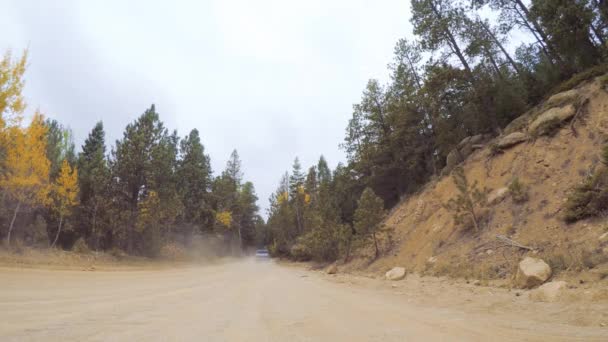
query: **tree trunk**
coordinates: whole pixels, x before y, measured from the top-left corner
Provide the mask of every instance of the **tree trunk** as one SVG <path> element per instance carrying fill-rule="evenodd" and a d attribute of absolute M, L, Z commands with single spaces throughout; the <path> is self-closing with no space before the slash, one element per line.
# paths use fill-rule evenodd
<path fill-rule="evenodd" d="M 347 246 L 346 253 L 345 257 L 344 262 L 345 263 L 349 261 L 350 257 L 352 242 L 352 238 L 353 237 L 349 238 Z"/>
<path fill-rule="evenodd" d="M 60 215 L 60 219 L 57 231 L 54 239 L 52 245 L 51 243 L 51 248 L 54 248 L 55 246 L 61 231 L 63 219 L 63 215 Z"/>
<path fill-rule="evenodd" d="M 549 40 L 546 34 L 540 26 L 537 21 L 532 18 L 528 9 L 525 5 L 521 0 L 515 0 L 515 1 L 523 13 L 525 17 L 523 18 L 529 22 L 534 28 L 534 29 L 539 35 L 553 57 L 558 63 L 563 64 L 563 61 Z"/>
<path fill-rule="evenodd" d="M 478 220 L 474 209 L 471 209 L 470 211 L 473 221 L 476 233 L 477 232 L 479 232 Z"/>
<path fill-rule="evenodd" d="M 241 231 L 241 227 L 239 223 L 237 231 L 238 232 L 239 244 L 239 251 L 242 251 L 243 247 Z"/>
<path fill-rule="evenodd" d="M 19 201 L 14 211 L 14 212 L 9 228 L 7 236 L 7 245 L 10 246 L 11 235 L 14 225 L 17 215 L 21 205 L 21 202 Z"/>
<path fill-rule="evenodd" d="M 490 62 L 495 70 L 496 73 L 501 80 L 504 80 L 504 77 L 502 73 L 493 56 L 492 55 L 491 51 L 484 46 L 484 50 L 490 61 Z"/>
<path fill-rule="evenodd" d="M 472 71 L 462 52 L 459 47 L 455 38 L 452 33 L 448 27 L 443 27 L 444 33 L 448 39 L 451 49 L 457 56 L 461 62 L 467 73 L 472 83 L 475 83 L 474 80 Z M 440 20 L 442 19 L 442 15 L 438 10 L 433 1 L 431 1 L 430 3 L 434 14 Z"/>
<path fill-rule="evenodd" d="M 480 20 L 479 22 L 486 32 L 490 37 L 493 41 L 499 48 L 511 65 L 514 68 L 518 75 L 521 75 L 521 71 L 519 68 L 517 64 L 503 46 L 498 39 L 494 34 L 485 24 L 485 23 Z"/>
<path fill-rule="evenodd" d="M 374 241 L 375 251 L 375 258 L 378 258 L 379 256 L 379 251 L 376 235 L 375 233 L 372 233 L 373 241 Z"/>
<path fill-rule="evenodd" d="M 94 248 L 96 252 L 98 251 L 99 235 L 97 231 L 96 223 L 97 215 L 97 205 L 98 207 L 97 201 L 94 206 L 92 224 L 92 230 L 94 242 Z"/>
<path fill-rule="evenodd" d="M 590 26 L 595 36 L 599 42 L 601 47 L 605 46 L 605 39 L 603 38 L 601 33 L 599 29 L 592 23 Z M 597 46 L 596 47 L 597 49 Z"/>

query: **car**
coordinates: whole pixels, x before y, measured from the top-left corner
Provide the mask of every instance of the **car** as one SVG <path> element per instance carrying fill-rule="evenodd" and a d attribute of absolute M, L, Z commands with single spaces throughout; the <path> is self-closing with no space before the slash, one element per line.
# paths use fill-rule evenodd
<path fill-rule="evenodd" d="M 255 255 L 256 259 L 269 259 L 270 257 L 269 253 L 267 249 L 257 249 Z"/>

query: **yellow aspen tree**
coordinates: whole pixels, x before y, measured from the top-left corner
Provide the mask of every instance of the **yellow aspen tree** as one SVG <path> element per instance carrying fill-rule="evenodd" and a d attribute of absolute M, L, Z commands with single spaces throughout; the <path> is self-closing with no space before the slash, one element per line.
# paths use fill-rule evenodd
<path fill-rule="evenodd" d="M 49 179 L 50 163 L 46 156 L 46 127 L 42 114 L 37 111 L 30 125 L 25 129 L 18 126 L 11 126 L 7 129 L 6 160 L 5 172 L 0 180 L 0 184 L 4 190 L 16 203 L 12 218 L 8 229 L 7 242 L 10 246 L 11 233 L 17 216 L 22 205 L 34 206 L 39 205 L 45 205 L 50 202 L 49 191 Z"/>
<path fill-rule="evenodd" d="M 77 198 L 79 189 L 78 184 L 78 173 L 76 168 L 72 168 L 67 160 L 64 159 L 61 166 L 60 172 L 55 183 L 52 188 L 54 202 L 53 205 L 54 209 L 59 216 L 59 222 L 57 231 L 54 239 L 51 245 L 51 248 L 55 246 L 61 231 L 64 218 L 68 217 L 71 213 L 72 208 L 78 203 Z"/>
<path fill-rule="evenodd" d="M 27 49 L 18 60 L 13 61 L 11 51 L 7 51 L 0 60 L 0 129 L 4 129 L 7 126 L 13 126 L 21 123 L 22 114 L 25 108 L 25 102 L 22 93 L 24 85 L 23 76 L 26 70 L 27 64 Z"/>
<path fill-rule="evenodd" d="M 221 211 L 223 212 L 218 212 L 216 215 L 216 220 L 227 229 L 231 229 L 232 219 L 232 213 L 229 211 Z"/>

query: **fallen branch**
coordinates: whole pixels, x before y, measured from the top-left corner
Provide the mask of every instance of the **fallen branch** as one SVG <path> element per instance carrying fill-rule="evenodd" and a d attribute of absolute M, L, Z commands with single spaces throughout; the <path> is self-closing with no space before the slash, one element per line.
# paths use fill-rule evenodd
<path fill-rule="evenodd" d="M 574 116 L 570 122 L 570 128 L 574 136 L 574 137 L 578 137 L 578 133 L 575 128 L 574 125 L 576 121 L 579 117 L 586 109 L 587 106 L 589 102 L 589 98 L 585 98 L 585 99 L 576 104 L 577 110 L 576 108 L 576 112 Z"/>
<path fill-rule="evenodd" d="M 496 236 L 497 240 L 498 240 L 509 246 L 532 251 L 534 249 L 533 248 L 523 245 L 517 242 L 502 235 L 498 235 Z"/>

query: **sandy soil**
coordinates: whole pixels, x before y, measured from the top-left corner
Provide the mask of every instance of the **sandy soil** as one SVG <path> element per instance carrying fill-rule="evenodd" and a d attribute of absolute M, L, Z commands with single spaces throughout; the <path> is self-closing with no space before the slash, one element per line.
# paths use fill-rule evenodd
<path fill-rule="evenodd" d="M 256 261 L 250 259 L 206 266 L 124 272 L 51 270 L 0 268 L 0 341 L 152 341 L 329 341 L 484 340 L 593 341 L 608 340 L 608 328 L 590 318 L 607 319 L 608 305 L 592 303 L 579 307 L 553 303 L 530 303 L 525 296 L 518 296 L 506 290 L 451 284 L 446 280 L 408 276 L 405 281 L 392 282 L 347 275 L 330 276 L 291 265 L 279 265 L 271 261 Z"/>

